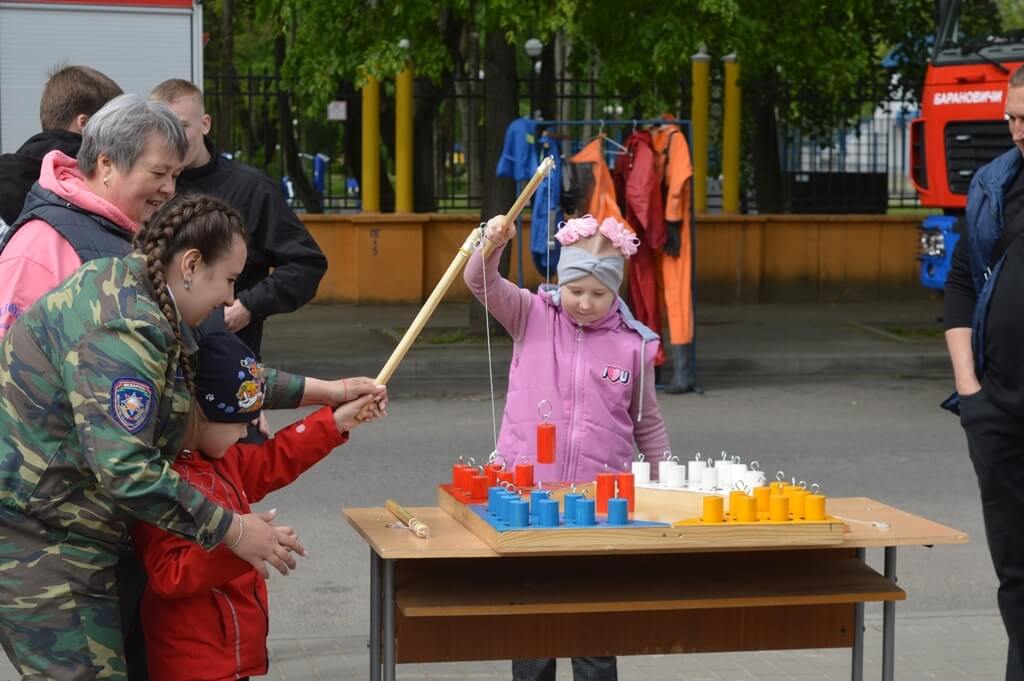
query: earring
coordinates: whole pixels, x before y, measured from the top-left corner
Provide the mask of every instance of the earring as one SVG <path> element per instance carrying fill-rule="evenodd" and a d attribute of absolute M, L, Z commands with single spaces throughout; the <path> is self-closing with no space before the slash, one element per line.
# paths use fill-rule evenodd
<path fill-rule="evenodd" d="M 103 178 L 103 184 L 108 188 L 109 188 L 110 178 L 109 176 Z"/>
<path fill-rule="evenodd" d="M 189 279 L 185 279 L 184 282 L 184 286 L 185 290 L 190 290 L 191 286 L 191 280 Z"/>

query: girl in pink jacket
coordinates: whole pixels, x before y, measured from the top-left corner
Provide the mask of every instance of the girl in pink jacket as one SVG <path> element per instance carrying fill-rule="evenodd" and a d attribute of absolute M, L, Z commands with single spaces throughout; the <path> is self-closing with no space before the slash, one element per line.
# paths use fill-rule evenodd
<path fill-rule="evenodd" d="M 503 230 L 501 216 L 489 220 L 484 236 L 497 246 L 485 262 L 479 250 L 471 256 L 465 272 L 465 281 L 478 300 L 485 303 L 494 317 L 506 328 L 514 342 L 507 397 L 497 449 L 509 466 L 524 459 L 534 463 L 537 481 L 593 482 L 598 472 L 627 470 L 634 455 L 634 443 L 649 459 L 658 458 L 670 449 L 666 429 L 656 400 L 653 362 L 658 346 L 658 336 L 634 319 L 625 303 L 617 296 L 626 258 L 636 251 L 636 236 L 612 217 L 600 224 L 589 215 L 566 222 L 555 236 L 562 245 L 558 268 L 559 286 L 542 285 L 537 294 L 518 287 L 499 275 L 498 265 L 505 243 L 515 235 L 514 223 Z M 546 399 L 557 435 L 555 464 L 541 464 L 536 461 L 536 427 L 541 420 L 538 405 Z"/>
<path fill-rule="evenodd" d="M 656 401 L 653 360 L 658 348 L 658 336 L 635 319 L 618 295 L 626 258 L 636 252 L 637 238 L 613 217 L 601 223 L 589 215 L 564 222 L 555 237 L 562 245 L 558 267 L 558 287 L 542 285 L 537 294 L 518 287 L 500 276 L 498 266 L 504 246 L 515 234 L 514 223 L 503 228 L 504 217 L 491 218 L 485 229 L 485 237 L 497 246 L 485 262 L 478 248 L 466 265 L 465 280 L 471 290 L 515 340 L 507 396 L 497 448 L 499 454 L 510 466 L 523 460 L 533 463 L 537 481 L 593 482 L 598 472 L 628 470 L 635 444 L 652 459 L 670 450 L 667 432 Z M 556 461 L 550 465 L 537 463 L 536 428 L 541 419 L 538 406 L 545 399 L 550 406 L 550 419 L 556 426 Z M 572 658 L 574 678 L 589 681 L 616 681 L 617 669 L 615 657 Z M 555 679 L 555 659 L 526 659 L 513 661 L 513 681 L 544 681 Z"/>

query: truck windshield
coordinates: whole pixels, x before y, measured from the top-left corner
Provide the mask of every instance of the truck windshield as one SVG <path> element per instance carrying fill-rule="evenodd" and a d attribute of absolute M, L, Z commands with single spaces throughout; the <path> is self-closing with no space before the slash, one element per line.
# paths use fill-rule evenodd
<path fill-rule="evenodd" d="M 1016 62 L 1024 62 L 1024 6 L 1017 0 L 937 0 L 936 5 L 937 26 L 933 56 L 933 65 L 974 64 Z"/>

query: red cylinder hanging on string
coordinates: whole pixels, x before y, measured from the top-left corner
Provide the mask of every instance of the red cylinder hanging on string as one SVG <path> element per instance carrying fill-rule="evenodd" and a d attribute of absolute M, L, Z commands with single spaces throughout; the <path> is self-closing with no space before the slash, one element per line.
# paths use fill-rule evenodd
<path fill-rule="evenodd" d="M 556 429 L 554 424 L 550 422 L 552 411 L 550 403 L 546 400 L 542 400 L 538 405 L 538 411 L 541 416 L 542 422 L 538 424 L 537 433 L 537 463 L 548 464 L 554 463 L 556 459 Z"/>

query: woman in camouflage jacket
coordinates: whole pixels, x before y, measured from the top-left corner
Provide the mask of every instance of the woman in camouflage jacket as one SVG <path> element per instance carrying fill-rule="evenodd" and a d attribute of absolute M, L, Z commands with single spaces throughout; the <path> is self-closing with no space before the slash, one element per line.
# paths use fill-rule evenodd
<path fill-rule="evenodd" d="M 197 325 L 214 307 L 233 301 L 233 284 L 246 262 L 246 231 L 235 211 L 214 198 L 184 195 L 165 203 L 137 236 L 136 251 L 123 258 L 92 260 L 27 311 L 0 344 L 0 640 L 12 661 L 27 678 L 122 679 L 125 674 L 114 569 L 131 522 L 142 520 L 210 549 L 221 543 L 265 573 L 267 561 L 285 575 L 295 564 L 291 552 L 305 552 L 291 529 L 271 526 L 271 514 L 235 515 L 208 500 L 170 469 L 181 442 L 192 395 L 192 371 L 188 358 L 196 348 L 187 327 Z M 303 380 L 267 370 L 267 396 L 280 407 L 298 403 Z"/>

